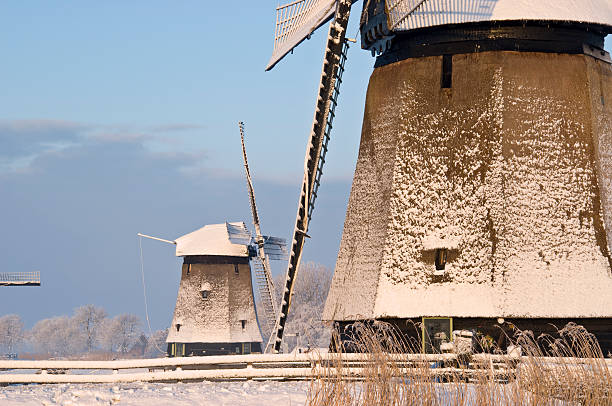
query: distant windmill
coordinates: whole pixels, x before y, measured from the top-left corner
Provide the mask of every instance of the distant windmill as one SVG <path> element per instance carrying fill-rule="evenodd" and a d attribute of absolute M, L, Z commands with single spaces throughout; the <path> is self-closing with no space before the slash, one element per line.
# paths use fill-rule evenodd
<path fill-rule="evenodd" d="M 0 273 L 0 286 L 41 286 L 40 272 L 9 272 L 7 273 Z"/>
<path fill-rule="evenodd" d="M 378 56 L 368 85 L 359 153 L 336 266 L 323 317 L 342 328 L 362 319 L 386 319 L 402 328 L 415 322 L 423 324 L 422 334 L 451 336 L 453 329 L 477 330 L 484 335 L 500 336 L 499 327 L 506 320 L 537 333 L 550 332 L 550 325 L 576 320 L 598 336 L 603 347 L 612 349 L 612 187 L 612 140 L 610 136 L 612 79 L 610 55 L 604 50 L 604 37 L 612 31 L 612 3 L 608 0 L 465 0 L 364 0 L 360 21 L 361 47 Z M 273 340 L 274 352 L 280 349 L 304 242 L 317 196 L 348 47 L 345 35 L 353 0 L 297 0 L 278 7 L 273 52 L 267 71 L 330 19 L 313 122 L 307 147 L 303 179 L 285 285 Z M 423 351 L 436 351 L 424 342 Z"/>
<path fill-rule="evenodd" d="M 254 190 L 246 153 L 244 123 L 239 121 L 239 126 L 247 187 L 255 232 L 253 240 L 257 250 L 257 255 L 251 258 L 255 271 L 256 282 L 258 287 L 264 312 L 266 329 L 268 335 L 273 332 L 277 314 L 277 300 L 270 267 L 269 259 L 286 259 L 286 240 L 262 235 L 259 216 L 256 205 Z"/>
<path fill-rule="evenodd" d="M 264 352 L 260 328 L 255 309 L 250 262 L 254 267 L 256 281 L 263 305 L 266 335 L 273 332 L 276 314 L 276 298 L 268 260 L 280 260 L 287 259 L 286 241 L 281 238 L 262 235 L 259 217 L 255 201 L 254 191 L 247 160 L 244 139 L 244 124 L 239 123 L 247 185 L 255 233 L 251 234 L 243 222 L 230 222 L 208 225 L 173 241 L 138 233 L 139 236 L 176 245 L 176 255 L 184 258 L 178 295 L 172 323 L 167 340 L 168 356 L 238 354 Z"/>

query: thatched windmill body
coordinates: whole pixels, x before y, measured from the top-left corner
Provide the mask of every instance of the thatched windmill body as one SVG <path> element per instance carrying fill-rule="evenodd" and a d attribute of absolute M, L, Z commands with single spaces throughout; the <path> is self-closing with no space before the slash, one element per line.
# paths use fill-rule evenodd
<path fill-rule="evenodd" d="M 612 347 L 612 262 L 610 252 L 612 237 L 612 100 L 612 74 L 609 55 L 603 50 L 604 37 L 612 30 L 612 3 L 607 0 L 484 0 L 462 1 L 424 0 L 372 0 L 364 2 L 361 23 L 361 46 L 378 56 L 368 87 L 360 148 L 334 277 L 323 317 L 343 327 L 363 318 L 388 320 L 407 332 L 414 321 L 421 324 L 425 334 L 447 333 L 454 329 L 472 329 L 495 337 L 510 324 L 542 332 L 571 320 L 579 321 L 599 337 L 604 348 Z M 341 50 L 352 1 L 296 1 L 278 9 L 275 49 L 269 68 L 331 17 L 319 96 L 307 154 L 306 168 L 283 302 L 278 320 L 275 348 L 279 346 L 290 303 L 290 295 L 318 181 L 328 135 L 326 125 L 337 100 L 338 73 L 345 69 Z"/>

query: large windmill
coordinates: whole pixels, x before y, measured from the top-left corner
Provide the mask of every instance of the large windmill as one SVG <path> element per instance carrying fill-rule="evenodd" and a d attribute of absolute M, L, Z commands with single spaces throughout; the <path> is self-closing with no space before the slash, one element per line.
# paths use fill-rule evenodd
<path fill-rule="evenodd" d="M 608 0 L 465 0 L 369 0 L 364 2 L 360 23 L 362 48 L 378 55 L 368 88 L 359 154 L 335 272 L 323 318 L 345 326 L 362 319 L 386 319 L 407 332 L 407 322 L 421 322 L 424 336 L 444 333 L 449 338 L 452 329 L 472 329 L 497 336 L 500 330 L 515 324 L 541 333 L 570 320 L 578 320 L 602 339 L 602 346 L 612 347 L 612 261 L 609 248 L 612 237 L 612 103 L 607 100 L 612 91 L 610 56 L 603 49 L 604 38 L 612 29 L 612 3 Z M 287 275 L 272 348 L 278 352 L 290 306 L 293 287 L 320 180 L 345 60 L 345 36 L 352 0 L 298 0 L 277 8 L 274 52 L 266 69 L 271 69 L 287 54 L 331 18 L 315 113 L 307 148 L 304 175 Z M 423 350 L 436 350 L 424 342 Z"/>

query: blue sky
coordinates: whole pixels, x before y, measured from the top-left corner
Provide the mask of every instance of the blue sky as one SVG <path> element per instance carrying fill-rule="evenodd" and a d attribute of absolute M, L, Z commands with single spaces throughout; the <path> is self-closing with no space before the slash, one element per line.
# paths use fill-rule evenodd
<path fill-rule="evenodd" d="M 71 313 L 73 308 L 89 302 L 104 307 L 112 314 L 130 312 L 144 316 L 137 231 L 172 239 L 207 224 L 227 221 L 251 221 L 243 174 L 237 121 L 246 121 L 247 145 L 264 232 L 288 238 L 292 231 L 303 166 L 304 152 L 312 118 L 326 29 L 321 30 L 272 71 L 263 72 L 272 49 L 276 1 L 240 2 L 229 11 L 224 2 L 180 1 L 79 1 L 60 2 L 4 2 L 0 17 L 2 61 L 0 75 L 3 80 L 0 116 L 0 272 L 41 270 L 43 283 L 42 288 L 1 288 L 0 313 L 19 313 L 29 325 L 42 318 Z M 367 80 L 374 61 L 368 53 L 352 47 L 320 198 L 303 258 L 334 267 L 358 145 Z M 170 323 L 179 280 L 180 260 L 174 257 L 173 247 L 147 240 L 143 244 L 152 328 L 164 328 Z M 352 18 L 350 36 L 357 33 L 357 18 Z M 275 272 L 284 272 L 285 265 L 276 263 Z"/>
<path fill-rule="evenodd" d="M 272 48 L 276 1 L 239 1 L 229 10 L 227 2 L 167 1 L 74 0 L 61 2 L 5 1 L 0 16 L 0 38 L 2 91 L 0 101 L 0 272 L 40 270 L 43 281 L 42 288 L 0 288 L 0 314 L 19 313 L 30 327 L 38 319 L 69 313 L 77 306 L 90 303 L 105 307 L 112 314 L 128 312 L 144 316 L 137 232 L 173 239 L 206 224 L 230 221 L 251 221 L 243 174 L 237 121 L 246 121 L 247 145 L 264 232 L 287 238 L 291 236 L 302 173 L 304 153 L 312 119 L 326 30 L 322 29 L 270 72 L 263 72 Z M 375 60 L 355 44 L 350 52 L 322 188 L 303 259 L 334 266 L 357 153 L 367 81 Z M 152 328 L 165 328 L 170 322 L 178 287 L 180 263 L 171 246 L 146 240 L 143 245 Z M 358 4 L 351 19 L 349 36 L 357 36 Z M 284 272 L 284 264 L 276 264 L 275 272 Z"/>

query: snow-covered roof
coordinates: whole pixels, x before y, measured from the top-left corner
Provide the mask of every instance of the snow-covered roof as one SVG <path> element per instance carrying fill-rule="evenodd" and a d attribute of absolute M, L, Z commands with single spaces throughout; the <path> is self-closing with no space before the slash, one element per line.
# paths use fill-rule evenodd
<path fill-rule="evenodd" d="M 232 227 L 242 229 L 246 232 L 248 231 L 244 222 L 232 222 L 226 223 L 207 225 L 197 230 L 176 239 L 176 256 L 205 255 L 231 256 L 240 257 L 248 257 L 248 245 L 231 243 L 227 223 Z"/>
<path fill-rule="evenodd" d="M 612 1 L 608 0 L 477 0 L 467 1 L 429 0 L 392 0 L 387 2 L 390 30 L 400 31 L 449 24 L 485 21 L 524 20 L 563 21 L 581 22 L 612 26 Z"/>

